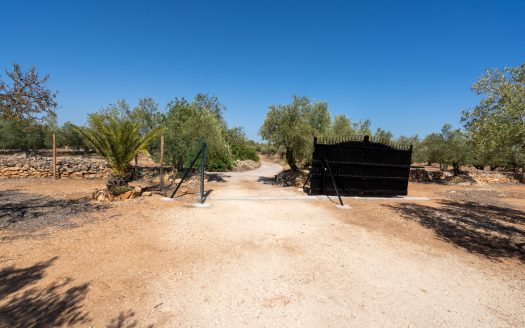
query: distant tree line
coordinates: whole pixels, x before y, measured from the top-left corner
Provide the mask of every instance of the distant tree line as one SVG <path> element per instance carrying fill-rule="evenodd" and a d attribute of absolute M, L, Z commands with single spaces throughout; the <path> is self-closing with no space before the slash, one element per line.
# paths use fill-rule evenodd
<path fill-rule="evenodd" d="M 11 71 L 6 71 L 7 80 L 0 79 L 0 149 L 19 149 L 28 151 L 36 149 L 51 148 L 51 137 L 54 132 L 57 136 L 57 146 L 78 149 L 94 148 L 99 152 L 104 152 L 103 148 L 94 146 L 95 136 L 107 133 L 105 143 L 118 142 L 115 136 L 117 131 L 122 134 L 118 138 L 139 141 L 129 134 L 134 132 L 139 136 L 146 136 L 152 131 L 161 129 L 165 137 L 165 159 L 167 164 L 179 170 L 196 154 L 202 142 L 207 142 L 207 169 L 220 171 L 229 169 L 235 160 L 243 160 L 248 159 L 258 161 L 256 144 L 248 141 L 242 127 L 228 127 L 223 115 L 226 108 L 215 96 L 199 93 L 191 100 L 176 98 L 167 104 L 165 110 L 160 110 L 158 104 L 151 98 L 139 99 L 137 106 L 132 107 L 124 100 L 120 100 L 88 115 L 88 121 L 84 129 L 77 127 L 70 121 L 58 126 L 55 111 L 57 105 L 54 99 L 57 94 L 44 86 L 49 76 L 40 79 L 34 67 L 25 72 L 16 63 Z M 152 156 L 159 160 L 159 137 L 151 140 L 145 138 L 148 142 L 146 146 Z M 111 126 L 115 131 L 114 136 L 103 126 Z M 120 128 L 127 125 L 129 133 L 125 134 Z M 113 153 L 118 158 L 128 158 L 121 154 Z M 114 145 L 113 150 L 119 150 Z"/>
<path fill-rule="evenodd" d="M 138 135 L 144 137 L 152 131 L 161 129 L 166 141 L 165 154 L 166 163 L 178 169 L 182 168 L 197 151 L 200 142 L 207 142 L 207 170 L 228 170 L 236 159 L 258 160 L 257 151 L 265 153 L 278 153 L 284 157 L 292 169 L 296 170 L 302 165 L 307 165 L 311 157 L 313 137 L 340 137 L 360 135 L 368 135 L 387 141 L 394 141 L 413 145 L 413 161 L 419 163 L 438 163 L 444 169 L 451 165 L 455 174 L 459 173 L 462 165 L 472 165 L 479 168 L 489 167 L 494 169 L 499 167 L 525 171 L 525 63 L 517 67 L 488 70 L 472 87 L 473 91 L 482 98 L 477 106 L 463 112 L 461 121 L 464 128 L 456 129 L 446 123 L 439 132 L 432 133 L 421 139 L 417 136 L 400 136 L 394 139 L 392 132 L 379 128 L 372 132 L 370 120 L 353 121 L 344 114 L 331 116 L 326 102 L 319 101 L 313 102 L 307 97 L 294 96 L 290 104 L 270 106 L 264 122 L 258 133 L 267 143 L 256 143 L 247 139 L 242 127 L 228 127 L 223 115 L 226 108 L 216 97 L 205 94 L 197 94 L 193 99 L 177 98 L 167 104 L 163 111 L 152 98 L 139 99 L 137 106 L 132 107 L 123 99 L 89 115 L 86 128 L 95 131 L 101 122 L 109 125 L 113 119 L 122 124 L 135 127 Z M 45 87 L 48 76 L 40 78 L 33 67 L 25 72 L 16 63 L 11 71 L 6 71 L 6 81 L 0 75 L 0 148 L 32 150 L 51 147 L 51 133 L 57 133 L 58 147 L 66 146 L 79 149 L 93 148 L 93 144 L 71 121 L 58 126 L 55 113 L 56 106 L 56 93 Z M 159 138 L 148 141 L 147 149 L 158 160 Z"/>
<path fill-rule="evenodd" d="M 478 168 L 490 167 L 491 169 L 502 168 L 525 171 L 525 63 L 520 66 L 499 70 L 495 69 L 489 70 L 472 86 L 473 92 L 483 97 L 479 104 L 473 108 L 462 113 L 463 129 L 455 129 L 449 124 L 445 124 L 440 132 L 432 133 L 421 139 L 417 136 L 401 136 L 395 139 L 392 132 L 379 128 L 373 132 L 370 128 L 371 124 L 369 120 L 354 122 L 345 115 L 336 115 L 332 118 L 326 102 L 313 102 L 307 97 L 294 96 L 290 104 L 270 106 L 264 122 L 259 132 L 260 136 L 269 143 L 265 150 L 280 152 L 287 161 L 291 169 L 295 170 L 301 165 L 308 165 L 313 147 L 313 137 L 340 137 L 360 135 L 369 135 L 385 141 L 393 141 L 413 145 L 413 162 L 432 164 L 437 163 L 444 169 L 451 165 L 454 173 L 458 174 L 462 165 L 472 165 Z"/>

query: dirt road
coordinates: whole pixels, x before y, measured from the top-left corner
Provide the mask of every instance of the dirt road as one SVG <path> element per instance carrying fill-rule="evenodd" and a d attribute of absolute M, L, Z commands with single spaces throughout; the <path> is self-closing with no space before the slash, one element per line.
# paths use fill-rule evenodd
<path fill-rule="evenodd" d="M 345 223 L 340 216 L 353 216 L 354 212 L 337 209 L 327 201 L 293 199 L 302 195 L 294 189 L 277 188 L 261 182 L 279 172 L 280 166 L 264 162 L 261 168 L 250 172 L 224 174 L 225 183 L 216 183 L 209 199 L 210 209 L 192 209 L 186 214 L 175 210 L 169 214 L 175 222 L 167 231 L 169 244 L 196 252 L 201 260 L 184 270 L 167 272 L 164 277 L 155 283 L 155 289 L 169 325 L 206 326 L 303 326 L 307 327 L 376 326 L 477 326 L 525 326 L 525 305 L 524 281 L 499 277 L 481 267 L 474 261 L 401 240 L 354 225 Z"/>
<path fill-rule="evenodd" d="M 0 327 L 29 327 L 70 325 L 84 327 L 177 327 L 368 327 L 373 326 L 406 327 L 525 327 L 525 265 L 517 258 L 489 257 L 466 250 L 459 241 L 443 238 L 415 221 L 408 221 L 399 214 L 400 203 L 396 201 L 371 201 L 349 200 L 352 210 L 337 210 L 334 203 L 325 199 L 309 198 L 294 188 L 280 188 L 271 184 L 271 178 L 282 168 L 275 164 L 264 162 L 259 169 L 247 172 L 219 174 L 207 187 L 212 190 L 207 201 L 209 208 L 194 208 L 177 202 L 163 202 L 157 197 L 138 199 L 114 205 L 101 214 L 97 211 L 92 223 L 80 224 L 77 228 L 53 230 L 43 237 L 12 237 L 6 232 L 1 242 L 0 301 Z M 417 189 L 411 191 L 412 196 L 433 196 Z M 5 184 L 4 189 L 16 189 L 21 187 Z M 60 192 L 66 192 L 68 187 L 63 185 Z"/>

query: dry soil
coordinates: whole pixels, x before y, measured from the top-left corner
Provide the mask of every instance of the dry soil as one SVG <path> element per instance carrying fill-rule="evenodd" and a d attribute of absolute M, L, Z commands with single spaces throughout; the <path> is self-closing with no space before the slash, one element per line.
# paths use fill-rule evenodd
<path fill-rule="evenodd" d="M 102 181 L 0 180 L 0 327 L 38 327 L 61 326 L 98 327 L 359 327 L 363 326 L 460 327 L 525 327 L 525 188 L 521 186 L 447 186 L 427 184 L 410 184 L 409 195 L 431 197 L 430 202 L 399 199 L 344 199 L 352 208 L 344 211 L 335 207 L 335 200 L 324 197 L 308 197 L 296 188 L 283 188 L 267 183 L 282 169 L 277 163 L 264 162 L 260 168 L 252 171 L 217 174 L 214 182 L 207 183 L 209 208 L 194 208 L 192 195 L 167 203 L 158 195 L 109 204 L 94 203 L 85 198 L 96 188 L 104 186 Z"/>

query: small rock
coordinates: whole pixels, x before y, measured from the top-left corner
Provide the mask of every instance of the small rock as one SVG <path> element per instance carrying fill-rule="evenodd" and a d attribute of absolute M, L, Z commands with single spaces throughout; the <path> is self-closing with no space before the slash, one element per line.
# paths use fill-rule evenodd
<path fill-rule="evenodd" d="M 128 198 L 132 199 L 140 196 L 142 192 L 142 188 L 138 186 L 137 186 L 130 192 L 132 192 L 131 196 Z"/>
<path fill-rule="evenodd" d="M 70 177 L 71 178 L 81 178 L 83 177 L 83 173 L 81 172 L 75 172 L 71 174 Z"/>
<path fill-rule="evenodd" d="M 130 199 L 131 195 L 132 197 L 133 191 L 128 191 L 124 193 L 119 196 L 119 198 L 123 200 L 128 199 Z"/>

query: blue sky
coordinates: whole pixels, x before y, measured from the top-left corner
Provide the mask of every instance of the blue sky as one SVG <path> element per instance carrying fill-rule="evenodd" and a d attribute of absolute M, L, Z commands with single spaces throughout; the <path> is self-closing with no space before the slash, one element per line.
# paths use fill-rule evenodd
<path fill-rule="evenodd" d="M 313 99 L 327 101 L 332 114 L 344 113 L 354 120 L 371 119 L 374 128 L 381 127 L 399 135 L 425 134 L 439 129 L 447 121 L 459 127 L 460 111 L 475 105 L 478 99 L 469 88 L 486 68 L 520 65 L 525 59 L 525 1 L 451 1 L 194 1 L 3 1 L 0 15 L 2 36 L 0 44 L 0 67 L 2 71 L 16 62 L 26 67 L 33 65 L 41 72 L 51 76 L 49 86 L 59 91 L 59 122 L 70 121 L 83 124 L 87 114 L 119 99 L 125 99 L 134 105 L 139 97 L 151 96 L 162 106 L 175 97 L 191 97 L 198 92 L 207 92 L 217 96 L 229 108 L 225 116 L 231 126 L 244 126 L 248 136 L 255 139 L 269 105 L 289 102 L 294 94 L 309 96 Z"/>

